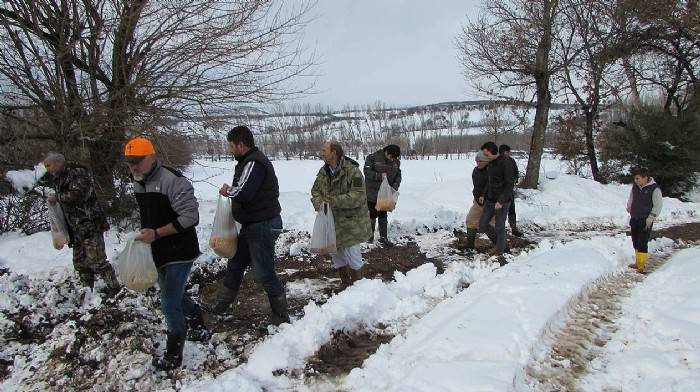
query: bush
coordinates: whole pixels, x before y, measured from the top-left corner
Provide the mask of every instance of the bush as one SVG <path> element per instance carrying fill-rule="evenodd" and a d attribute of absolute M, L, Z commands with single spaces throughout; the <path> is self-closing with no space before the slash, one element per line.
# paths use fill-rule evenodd
<path fill-rule="evenodd" d="M 37 192 L 29 192 L 21 194 L 13 192 L 11 193 L 0 194 L 0 217 L 5 217 L 0 219 L 0 233 L 4 233 L 14 231 L 20 231 L 25 234 L 30 235 L 42 231 L 48 230 L 48 223 L 47 210 L 44 198 Z"/>
<path fill-rule="evenodd" d="M 589 162 L 586 153 L 586 149 L 583 119 L 572 112 L 568 112 L 556 117 L 552 123 L 553 136 L 552 141 L 553 152 L 561 157 L 561 159 L 567 163 L 569 174 L 573 174 L 578 176 L 582 175 Z"/>
<path fill-rule="evenodd" d="M 648 168 L 652 176 L 660 186 L 665 195 L 679 197 L 692 188 L 697 180 L 696 173 L 700 165 L 700 113 L 683 113 L 677 116 L 666 112 L 657 107 L 647 106 L 630 110 L 625 119 L 614 123 L 604 129 L 604 155 L 607 160 L 617 160 L 627 167 L 640 166 Z"/>

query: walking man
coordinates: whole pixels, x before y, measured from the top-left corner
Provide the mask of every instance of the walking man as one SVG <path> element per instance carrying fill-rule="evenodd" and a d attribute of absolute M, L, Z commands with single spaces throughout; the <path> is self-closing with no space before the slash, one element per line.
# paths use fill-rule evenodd
<path fill-rule="evenodd" d="M 508 263 L 504 256 L 506 248 L 506 241 L 505 222 L 512 198 L 514 182 L 513 165 L 508 162 L 505 157 L 498 154 L 498 146 L 492 142 L 488 142 L 481 146 L 481 150 L 490 161 L 487 167 L 488 181 L 485 191 L 480 201 L 484 202 L 484 206 L 479 225 L 480 231 L 484 232 L 495 246 L 497 259 L 495 260 L 502 266 Z M 495 227 L 490 224 L 490 220 L 495 216 Z"/>
<path fill-rule="evenodd" d="M 193 340 L 206 339 L 207 334 L 204 325 L 201 309 L 191 299 L 186 291 L 186 285 L 194 261 L 200 254 L 198 240 L 195 228 L 199 221 L 198 204 L 192 185 L 179 171 L 164 165 L 158 160 L 155 149 L 150 141 L 142 137 L 132 138 L 125 146 L 124 151 L 125 160 L 133 177 L 134 192 L 139 207 L 141 230 L 137 239 L 150 244 L 153 258 L 158 272 L 158 282 L 160 290 L 161 310 L 167 322 L 167 336 L 166 351 L 163 357 L 154 357 L 153 364 L 158 370 L 169 371 L 179 367 L 182 363 L 184 344 L 187 337 Z M 191 331 L 188 335 L 188 325 Z"/>
<path fill-rule="evenodd" d="M 510 207 L 508 211 L 508 221 L 512 231 L 512 234 L 517 237 L 522 237 L 523 233 L 517 228 L 517 223 L 515 205 L 515 191 L 514 191 L 511 198 L 511 202 Z M 511 149 L 507 144 L 502 144 L 499 148 L 499 154 L 504 156 L 509 163 L 513 166 L 514 178 L 514 184 L 517 184 L 519 177 L 519 173 L 516 161 L 512 157 Z"/>
<path fill-rule="evenodd" d="M 322 150 L 322 157 L 325 163 L 319 171 L 311 191 L 312 198 L 311 202 L 317 211 L 321 208 L 324 202 L 330 205 L 335 221 L 337 253 L 332 257 L 334 266 L 338 271 L 342 283 L 346 287 L 362 277 L 363 261 L 361 251 L 361 245 L 369 236 L 370 225 L 366 208 L 367 202 L 364 180 L 358 163 L 345 155 L 342 146 L 336 141 L 331 141 L 324 144 Z"/>
<path fill-rule="evenodd" d="M 388 222 L 387 211 L 376 211 L 376 206 L 379 188 L 384 178 L 386 178 L 389 184 L 394 190 L 398 190 L 401 182 L 400 155 L 400 150 L 399 146 L 391 144 L 368 156 L 365 161 L 364 173 L 366 184 L 366 193 L 368 209 L 371 222 L 371 232 L 368 242 L 372 243 L 374 239 L 374 232 L 377 218 L 379 222 L 380 244 L 387 246 L 394 246 L 388 238 Z"/>
<path fill-rule="evenodd" d="M 250 266 L 256 281 L 261 284 L 267 294 L 271 309 L 270 322 L 275 325 L 290 322 L 285 287 L 274 270 L 275 254 L 275 243 L 282 230 L 281 207 L 279 201 L 279 191 L 278 180 L 272 163 L 255 145 L 253 134 L 247 126 L 235 126 L 227 135 L 229 150 L 237 161 L 231 186 L 224 184 L 219 191 L 221 195 L 231 198 L 234 219 L 242 225 L 238 239 L 238 249 L 234 257 L 229 259 L 222 286 L 213 306 L 213 311 L 220 314 L 226 312 L 236 299 L 246 270 Z"/>
<path fill-rule="evenodd" d="M 83 286 L 93 288 L 96 274 L 103 278 L 107 288 L 106 293 L 110 297 L 118 292 L 120 287 L 113 269 L 106 257 L 103 234 L 109 228 L 104 211 L 97 198 L 92 177 L 86 167 L 71 163 L 67 163 L 63 155 L 56 152 L 50 152 L 45 156 L 43 163 L 47 170 L 47 174 L 42 178 L 41 183 L 52 187 L 55 192 L 49 195 L 47 201 L 51 204 L 59 203 L 65 216 L 69 237 L 69 246 L 73 248 L 73 265 Z"/>
<path fill-rule="evenodd" d="M 473 203 L 467 215 L 466 221 L 467 233 L 466 243 L 462 249 L 473 250 L 475 247 L 475 241 L 484 204 L 483 196 L 488 182 L 488 173 L 487 171 L 488 159 L 483 152 L 479 151 L 475 158 L 477 166 L 472 170 L 473 196 Z"/>

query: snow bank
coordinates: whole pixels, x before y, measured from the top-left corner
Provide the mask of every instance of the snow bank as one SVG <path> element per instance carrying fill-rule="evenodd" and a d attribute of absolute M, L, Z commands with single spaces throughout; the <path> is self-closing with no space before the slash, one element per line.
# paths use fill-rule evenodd
<path fill-rule="evenodd" d="M 313 354 L 324 344 L 330 340 L 334 331 L 345 330 L 351 331 L 363 325 L 370 326 L 378 324 L 395 324 L 401 320 L 424 313 L 436 302 L 447 297 L 455 295 L 464 282 L 469 281 L 470 269 L 463 265 L 455 263 L 441 275 L 436 275 L 436 267 L 432 264 L 425 264 L 405 274 L 399 272 L 395 273 L 393 282 L 387 283 L 377 280 L 363 279 L 344 291 L 332 297 L 324 304 L 319 306 L 311 302 L 304 309 L 304 317 L 289 324 L 282 325 L 281 330 L 258 345 L 251 353 L 247 363 L 240 367 L 224 373 L 215 379 L 197 383 L 188 387 L 187 390 L 227 391 L 231 390 L 290 389 L 293 381 L 286 377 L 277 377 L 273 374 L 304 367 L 305 359 Z"/>
<path fill-rule="evenodd" d="M 700 300 L 700 248 L 681 250 L 663 266 L 652 274 L 632 292 L 630 298 L 623 302 L 623 315 L 617 322 L 619 329 L 604 348 L 606 353 L 603 360 L 595 360 L 591 366 L 591 374 L 581 381 L 581 389 L 591 391 L 614 390 L 655 391 L 697 391 L 700 384 Z"/>
<path fill-rule="evenodd" d="M 342 388 L 355 391 L 389 390 L 394 391 L 421 391 L 510 390 L 527 362 L 533 348 L 540 340 L 543 331 L 582 289 L 597 279 L 618 269 L 632 258 L 628 239 L 622 236 L 573 241 L 565 245 L 543 241 L 536 249 L 486 277 L 477 281 L 466 290 L 440 304 L 408 329 L 404 336 L 398 336 L 366 360 L 362 368 L 354 369 L 347 378 Z"/>

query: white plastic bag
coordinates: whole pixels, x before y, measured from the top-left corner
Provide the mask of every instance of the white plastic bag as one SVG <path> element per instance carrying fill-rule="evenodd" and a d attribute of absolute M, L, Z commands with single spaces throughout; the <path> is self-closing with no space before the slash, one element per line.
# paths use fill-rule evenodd
<path fill-rule="evenodd" d="M 335 227 L 333 214 L 329 204 L 324 202 L 318 212 L 316 217 L 309 247 L 311 252 L 316 254 L 327 255 L 337 253 Z"/>
<path fill-rule="evenodd" d="M 132 290 L 137 291 L 142 291 L 154 285 L 158 279 L 158 273 L 152 255 L 150 244 L 134 239 L 140 234 L 136 232 L 128 235 L 126 245 L 124 249 L 117 257 L 119 279 L 123 285 Z"/>
<path fill-rule="evenodd" d="M 226 197 L 219 196 L 217 207 L 214 219 L 213 227 L 209 242 L 210 248 L 219 256 L 223 258 L 233 258 L 237 251 L 238 233 L 235 221 L 232 214 L 231 200 Z"/>
<path fill-rule="evenodd" d="M 59 203 L 47 203 L 48 207 L 48 214 L 49 218 L 51 235 L 54 248 L 58 250 L 62 249 L 69 241 L 69 236 L 65 219 L 65 217 Z"/>
<path fill-rule="evenodd" d="M 398 198 L 399 192 L 395 190 L 390 186 L 386 177 L 384 177 L 379 189 L 375 209 L 378 211 L 392 211 L 395 209 Z"/>

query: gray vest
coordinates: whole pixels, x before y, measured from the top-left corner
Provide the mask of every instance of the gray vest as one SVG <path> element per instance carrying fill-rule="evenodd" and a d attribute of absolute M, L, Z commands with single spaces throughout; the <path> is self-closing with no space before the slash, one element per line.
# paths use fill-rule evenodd
<path fill-rule="evenodd" d="M 631 217 L 638 219 L 646 219 L 652 211 L 653 205 L 653 193 L 659 187 L 656 183 L 641 188 L 635 184 L 633 187 L 632 196 Z"/>

